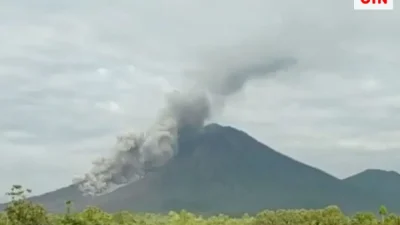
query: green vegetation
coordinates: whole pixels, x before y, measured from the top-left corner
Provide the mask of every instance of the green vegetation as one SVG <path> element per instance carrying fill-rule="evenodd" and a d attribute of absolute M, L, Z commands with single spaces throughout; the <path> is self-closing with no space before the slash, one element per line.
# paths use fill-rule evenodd
<path fill-rule="evenodd" d="M 113 214 L 109 214 L 95 207 L 89 207 L 81 212 L 73 212 L 72 202 L 66 201 L 66 209 L 64 214 L 53 214 L 47 213 L 43 206 L 30 202 L 26 197 L 26 193 L 30 193 L 30 189 L 24 189 L 19 185 L 14 185 L 8 194 L 11 200 L 4 212 L 0 213 L 0 225 L 376 225 L 400 225 L 400 216 L 389 213 L 385 206 L 381 206 L 377 211 L 378 217 L 373 213 L 359 213 L 351 217 L 344 215 L 338 207 L 332 206 L 319 210 L 289 210 L 267 211 L 261 212 L 252 217 L 246 214 L 239 218 L 233 218 L 223 215 L 204 218 L 185 211 L 178 212 L 171 212 L 167 215 L 153 214 L 138 214 L 127 212 L 121 212 Z"/>

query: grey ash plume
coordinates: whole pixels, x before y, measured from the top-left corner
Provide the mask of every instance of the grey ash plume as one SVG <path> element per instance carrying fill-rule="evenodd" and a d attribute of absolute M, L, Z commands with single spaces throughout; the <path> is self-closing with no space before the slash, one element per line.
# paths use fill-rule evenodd
<path fill-rule="evenodd" d="M 267 77 L 281 70 L 286 69 L 297 62 L 291 58 L 277 58 L 269 59 L 265 57 L 260 57 L 255 60 L 242 60 L 236 57 L 228 57 L 219 55 L 219 60 L 203 60 L 202 69 L 190 74 L 198 84 L 197 89 L 188 91 L 178 91 L 168 94 L 165 106 L 161 110 L 152 127 L 141 133 L 130 133 L 119 137 L 111 156 L 94 161 L 92 169 L 81 178 L 74 181 L 85 195 L 99 195 L 113 190 L 121 185 L 125 185 L 143 177 L 148 169 L 160 167 L 176 155 L 179 150 L 178 141 L 179 131 L 185 127 L 202 128 L 211 115 L 211 100 L 214 94 L 225 98 L 241 90 L 248 80 Z"/>

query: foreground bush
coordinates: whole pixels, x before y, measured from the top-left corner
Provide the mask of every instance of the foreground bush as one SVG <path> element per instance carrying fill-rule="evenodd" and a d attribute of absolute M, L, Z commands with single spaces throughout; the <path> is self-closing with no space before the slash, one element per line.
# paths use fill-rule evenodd
<path fill-rule="evenodd" d="M 382 206 L 379 210 L 380 217 L 376 217 L 374 213 L 359 213 L 351 217 L 345 216 L 338 207 L 332 206 L 319 210 L 290 210 L 264 211 L 259 213 L 253 217 L 245 215 L 240 218 L 233 218 L 223 215 L 205 218 L 185 211 L 177 212 L 171 212 L 167 215 L 149 214 L 135 214 L 127 212 L 122 212 L 111 214 L 105 212 L 95 207 L 89 207 L 82 212 L 74 213 L 71 212 L 71 202 L 66 202 L 66 212 L 63 214 L 48 214 L 41 205 L 35 204 L 26 199 L 25 193 L 31 191 L 23 189 L 20 185 L 14 185 L 10 193 L 6 193 L 11 197 L 11 201 L 5 211 L 0 214 L 0 225 L 379 225 L 400 225 L 400 217 L 396 215 L 388 213 L 386 208 Z"/>

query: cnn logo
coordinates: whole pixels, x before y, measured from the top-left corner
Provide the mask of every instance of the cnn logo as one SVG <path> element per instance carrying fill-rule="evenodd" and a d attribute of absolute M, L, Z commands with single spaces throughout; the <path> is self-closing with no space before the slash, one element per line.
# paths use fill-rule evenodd
<path fill-rule="evenodd" d="M 357 10 L 393 10 L 394 6 L 393 5 L 394 0 L 354 0 L 354 9 Z"/>

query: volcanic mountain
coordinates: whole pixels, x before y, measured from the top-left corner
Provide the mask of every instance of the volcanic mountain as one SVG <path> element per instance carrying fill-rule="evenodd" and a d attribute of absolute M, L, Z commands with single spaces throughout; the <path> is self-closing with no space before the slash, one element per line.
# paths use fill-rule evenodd
<path fill-rule="evenodd" d="M 268 209 L 307 208 L 321 208 L 330 205 L 337 205 L 345 212 L 350 213 L 362 210 L 376 210 L 381 204 L 385 204 L 388 199 L 382 198 L 380 194 L 370 190 L 362 188 L 348 181 L 343 181 L 320 170 L 304 164 L 282 154 L 259 142 L 245 133 L 232 127 L 210 124 L 197 133 L 185 132 L 180 136 L 178 155 L 162 167 L 150 172 L 142 179 L 118 189 L 113 192 L 93 198 L 83 197 L 74 185 L 39 196 L 33 197 L 32 200 L 43 204 L 51 211 L 63 211 L 65 200 L 73 200 L 75 207 L 79 210 L 88 205 L 95 205 L 107 211 L 129 210 L 151 212 L 165 212 L 184 209 L 190 211 L 201 213 L 222 213 L 233 214 L 246 212 L 250 213 Z"/>

